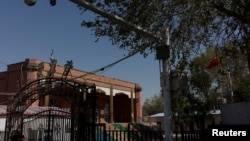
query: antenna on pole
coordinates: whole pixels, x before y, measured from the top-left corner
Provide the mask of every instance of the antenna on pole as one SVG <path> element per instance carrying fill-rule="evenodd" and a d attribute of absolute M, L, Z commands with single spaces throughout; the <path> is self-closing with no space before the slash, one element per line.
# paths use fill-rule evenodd
<path fill-rule="evenodd" d="M 54 73 L 56 72 L 55 68 L 56 68 L 57 61 L 53 56 L 54 52 L 52 48 L 52 51 L 50 55 L 50 61 L 51 61 L 50 66 L 50 70 L 49 70 L 47 75 L 49 76 L 47 77 L 53 77 Z"/>
<path fill-rule="evenodd" d="M 165 39 L 166 37 L 165 41 L 167 46 L 171 45 L 170 44 L 169 35 L 169 27 L 166 27 L 165 30 Z"/>
<path fill-rule="evenodd" d="M 53 48 L 50 55 L 50 60 L 54 60 L 53 54 L 54 54 Z"/>

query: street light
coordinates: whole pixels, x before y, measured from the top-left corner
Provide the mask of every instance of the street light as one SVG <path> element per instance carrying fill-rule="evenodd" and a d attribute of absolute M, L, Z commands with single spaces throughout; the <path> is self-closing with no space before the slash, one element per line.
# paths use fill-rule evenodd
<path fill-rule="evenodd" d="M 56 0 L 50 0 L 50 4 L 51 6 L 55 6 L 56 4 Z"/>
<path fill-rule="evenodd" d="M 36 0 L 24 0 L 25 4 L 28 6 L 34 6 L 36 4 Z"/>
<path fill-rule="evenodd" d="M 34 6 L 36 4 L 36 0 L 24 0 L 25 4 L 28 6 Z M 51 6 L 55 6 L 56 4 L 56 0 L 50 0 L 50 4 Z"/>

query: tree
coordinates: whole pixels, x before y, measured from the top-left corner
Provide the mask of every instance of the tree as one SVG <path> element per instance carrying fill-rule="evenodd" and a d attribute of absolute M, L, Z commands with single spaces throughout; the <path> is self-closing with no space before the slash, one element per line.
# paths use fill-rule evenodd
<path fill-rule="evenodd" d="M 250 87 L 249 89 L 250 83 L 250 75 L 248 74 L 243 75 L 245 74 L 241 75 L 238 75 L 235 77 L 234 76 L 233 86 L 234 98 L 234 102 L 236 102 L 249 101 L 250 99 Z M 238 76 L 239 76 L 240 77 L 236 77 Z"/>
<path fill-rule="evenodd" d="M 192 111 L 191 108 L 191 104 L 189 99 L 187 98 L 189 97 L 182 96 L 178 96 L 176 97 L 172 97 L 172 108 L 173 118 L 175 119 L 176 123 L 175 123 L 180 129 L 182 132 L 184 129 L 184 125 L 188 125 L 189 127 L 189 123 L 193 120 L 190 115 L 191 115 L 190 112 Z"/>
<path fill-rule="evenodd" d="M 245 0 L 205 0 L 201 1 L 193 0 L 153 0 L 155 1 L 147 0 L 104 0 L 100 1 L 94 0 L 89 0 L 89 2 L 98 7 L 103 9 L 108 12 L 116 15 L 146 30 L 150 31 L 156 35 L 161 36 L 163 26 L 169 26 L 171 38 L 171 59 L 173 63 L 178 63 L 193 55 L 209 46 L 213 46 L 222 50 L 224 50 L 226 45 L 230 42 L 234 46 L 234 50 L 244 55 L 248 62 L 248 66 L 250 69 L 250 15 L 250 2 Z M 84 27 L 90 28 L 98 39 L 100 37 L 108 37 L 112 44 L 118 45 L 120 49 L 124 49 L 130 52 L 138 51 L 145 56 L 155 51 L 155 49 L 158 45 L 158 42 L 144 37 L 125 27 L 98 15 L 92 18 L 94 19 L 83 20 L 82 25 Z M 83 14 L 87 10 L 81 7 L 80 7 Z"/>
<path fill-rule="evenodd" d="M 213 89 L 212 84 L 216 83 L 217 84 L 218 75 L 220 75 L 216 72 L 220 69 L 218 66 L 219 65 L 217 61 L 219 61 L 218 58 L 220 55 L 218 51 L 213 48 L 208 48 L 205 53 L 200 56 L 194 58 L 191 62 L 189 66 L 190 74 L 190 94 L 188 97 L 191 104 L 190 113 L 196 113 L 196 115 L 193 115 L 200 123 L 201 128 L 204 129 L 205 127 L 205 120 L 207 116 L 208 116 L 210 111 L 214 109 L 215 101 L 215 92 L 210 90 Z M 211 63 L 215 63 L 214 62 L 216 59 L 216 63 L 211 68 Z"/>
<path fill-rule="evenodd" d="M 143 115 L 146 116 L 152 115 L 157 113 L 161 113 L 163 112 L 164 104 L 163 97 L 161 93 L 158 93 L 151 97 L 146 99 L 143 105 Z M 184 117 L 185 118 L 188 120 L 187 117 L 189 115 L 190 109 L 190 105 L 191 105 L 187 97 L 183 96 L 178 96 L 176 97 L 172 97 L 172 110 L 173 114 L 178 113 L 181 120 L 185 121 Z"/>
<path fill-rule="evenodd" d="M 163 111 L 164 106 L 163 101 L 162 95 L 159 93 L 160 94 L 155 94 L 153 97 L 149 98 L 146 99 L 144 103 L 142 109 L 143 107 L 142 111 L 143 109 L 143 114 L 144 116 L 148 116 L 158 113 L 162 113 Z"/>
<path fill-rule="evenodd" d="M 234 54 L 233 57 L 228 57 L 225 51 L 220 50 L 209 47 L 204 53 L 196 57 L 190 62 L 189 67 L 190 92 L 189 99 L 191 106 L 192 111 L 189 113 L 197 112 L 199 116 L 197 116 L 201 122 L 204 128 L 204 120 L 207 115 L 211 110 L 215 109 L 219 109 L 220 102 L 219 99 L 224 98 L 226 99 L 227 103 L 233 102 L 237 102 L 249 100 L 250 96 L 249 81 L 250 76 L 246 68 L 247 63 L 244 55 L 240 54 Z M 215 55 L 218 61 L 211 69 L 206 67 L 214 61 Z M 225 50 L 231 50 L 233 47 L 229 43 L 225 48 Z M 233 97 L 234 101 L 232 101 L 231 90 L 233 91 L 234 95 Z M 232 80 L 232 86 L 229 85 Z"/>

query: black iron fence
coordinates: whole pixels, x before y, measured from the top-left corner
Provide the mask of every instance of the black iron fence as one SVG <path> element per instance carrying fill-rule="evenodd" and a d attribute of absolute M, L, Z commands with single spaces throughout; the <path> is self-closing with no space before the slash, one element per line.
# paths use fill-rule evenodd
<path fill-rule="evenodd" d="M 62 111 L 48 110 L 33 116 L 24 118 L 24 121 L 22 131 L 25 136 L 26 140 L 31 141 L 83 141 L 81 140 L 88 141 L 164 141 L 164 131 L 149 127 L 139 123 L 131 123 L 127 124 L 113 123 L 107 124 L 103 123 L 97 124 L 87 124 L 83 125 L 81 131 L 80 135 L 74 134 L 75 130 L 79 130 L 77 128 L 73 129 L 71 117 L 70 112 Z M 198 130 L 191 131 L 173 131 L 173 141 L 205 141 L 206 139 L 205 132 Z M 75 136 L 81 136 L 76 138 Z"/>
<path fill-rule="evenodd" d="M 105 127 L 110 124 L 89 124 L 91 125 L 86 125 L 84 128 L 84 133 L 82 133 L 83 140 L 86 141 L 164 141 L 164 131 L 160 130 L 148 129 L 138 129 L 138 127 L 132 124 L 128 125 L 127 127 L 121 126 L 119 126 L 123 128 L 115 128 Z M 61 133 L 63 129 L 64 130 L 63 128 L 59 128 L 58 124 L 54 124 L 58 126 L 56 127 L 51 128 L 50 137 L 52 138 L 46 138 L 49 136 L 41 136 L 44 135 L 48 135 L 49 132 L 45 132 L 49 129 L 45 130 L 40 129 L 38 130 L 34 130 L 34 133 L 30 130 L 28 132 L 29 136 L 26 136 L 26 139 L 30 141 L 72 141 L 76 138 L 71 138 L 72 134 L 70 134 L 70 127 L 69 125 L 65 125 L 65 131 L 62 135 Z M 174 131 L 173 134 L 173 141 L 205 141 L 206 139 L 206 133 L 200 130 L 195 130 L 193 131 Z M 60 121 L 63 125 L 63 123 L 67 124 L 71 121 L 67 119 L 64 120 L 66 121 Z M 78 138 L 77 140 L 80 139 L 79 141 L 82 139 Z M 57 122 L 59 121 L 58 119 Z"/>
<path fill-rule="evenodd" d="M 163 141 L 164 139 L 164 131 L 158 131 L 150 130 L 152 131 L 146 130 L 139 130 L 130 125 L 127 126 L 127 127 L 111 129 L 111 128 L 106 129 L 105 124 L 99 124 L 96 129 L 96 141 Z"/>
<path fill-rule="evenodd" d="M 96 141 L 164 141 L 164 131 L 160 130 L 148 129 L 138 129 L 138 126 L 134 125 L 136 124 L 131 124 L 126 127 L 121 128 L 111 129 L 110 128 L 106 129 L 105 124 L 99 124 L 96 131 Z M 194 130 L 192 131 L 174 131 L 173 134 L 173 141 L 207 141 L 206 130 Z"/>
<path fill-rule="evenodd" d="M 134 130 L 128 131 L 109 130 L 107 132 L 107 141 L 162 141 L 164 140 L 163 136 L 163 132 L 161 131 L 138 131 Z"/>
<path fill-rule="evenodd" d="M 192 131 L 174 131 L 173 134 L 174 141 L 206 141 L 208 137 L 207 136 L 207 131 L 205 130 L 194 130 Z"/>

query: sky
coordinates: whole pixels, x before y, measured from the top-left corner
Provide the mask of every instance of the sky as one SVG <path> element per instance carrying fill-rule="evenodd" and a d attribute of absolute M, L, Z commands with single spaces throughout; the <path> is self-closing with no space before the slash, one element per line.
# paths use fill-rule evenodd
<path fill-rule="evenodd" d="M 81 26 L 82 20 L 90 18 L 94 16 L 94 13 L 90 11 L 83 16 L 77 6 L 77 5 L 68 0 L 57 0 L 57 4 L 54 6 L 49 5 L 49 0 L 38 0 L 34 6 L 27 6 L 24 2 L 24 0 L 0 0 L 0 72 L 6 71 L 7 67 L 6 64 L 11 64 L 23 61 L 27 58 L 32 58 L 39 59 L 46 62 L 50 62 L 50 55 L 53 49 L 53 55 L 57 60 L 57 64 L 63 66 L 67 60 L 72 60 L 74 69 L 90 72 L 94 71 L 112 63 L 126 56 L 128 52 L 124 50 L 119 49 L 118 46 L 112 45 L 108 38 L 102 38 L 96 43 L 96 38 L 91 30 Z M 145 58 L 141 54 L 137 54 L 97 74 L 140 84 L 142 88 L 142 99 L 144 102 L 146 98 L 150 98 L 155 94 L 160 92 L 160 76 L 159 61 L 155 59 L 155 54 L 152 54 Z"/>

